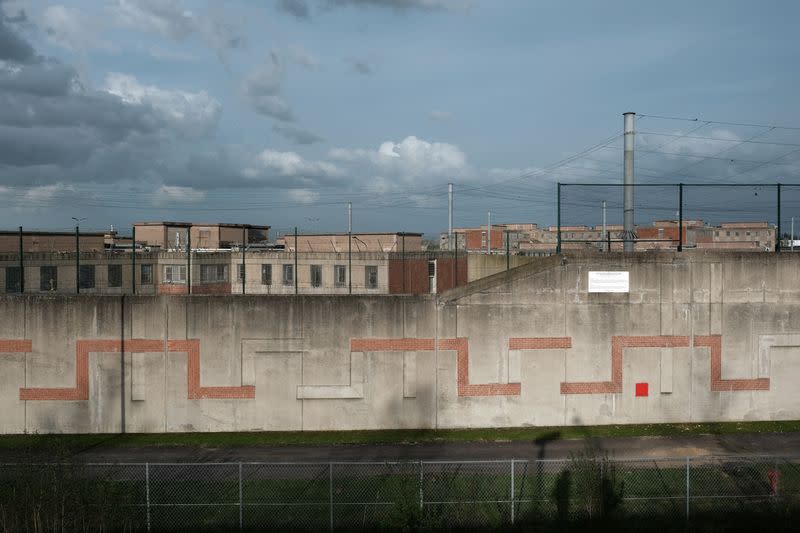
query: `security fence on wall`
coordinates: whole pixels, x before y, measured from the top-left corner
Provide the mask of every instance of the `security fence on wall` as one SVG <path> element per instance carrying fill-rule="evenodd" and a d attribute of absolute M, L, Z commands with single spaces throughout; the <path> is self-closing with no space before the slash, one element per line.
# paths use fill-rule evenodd
<path fill-rule="evenodd" d="M 592 183 L 558 183 L 557 188 L 556 240 L 558 251 L 581 249 L 622 250 L 626 242 L 630 242 L 634 251 L 701 249 L 749 251 L 800 251 L 795 245 L 796 236 L 800 233 L 800 184 L 730 183 L 685 184 L 681 183 L 640 183 L 632 185 Z M 627 188 L 633 188 L 633 211 L 635 227 L 632 234 L 625 234 L 623 196 Z"/>
<path fill-rule="evenodd" d="M 278 527 L 282 530 L 437 529 L 481 528 L 533 524 L 561 524 L 604 521 L 634 522 L 641 525 L 668 522 L 702 523 L 708 519 L 718 523 L 758 520 L 761 527 L 780 526 L 800 517 L 800 458 L 754 457 L 717 457 L 611 460 L 602 455 L 589 453 L 562 460 L 280 463 L 10 464 L 0 466 L 0 530 L 115 530 L 140 531 L 202 530 L 252 531 Z"/>

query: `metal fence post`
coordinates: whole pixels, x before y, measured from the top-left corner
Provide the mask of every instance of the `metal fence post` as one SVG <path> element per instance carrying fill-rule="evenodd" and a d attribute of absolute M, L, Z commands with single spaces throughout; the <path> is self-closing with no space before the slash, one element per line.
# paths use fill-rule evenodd
<path fill-rule="evenodd" d="M 132 273 L 131 284 L 132 294 L 136 294 L 136 229 L 135 224 L 132 228 L 132 246 L 131 251 L 132 263 Z"/>
<path fill-rule="evenodd" d="M 239 497 L 239 531 L 243 531 L 243 495 L 242 464 L 243 463 L 239 462 L 238 469 L 238 475 Z"/>
<path fill-rule="evenodd" d="M 149 466 L 149 463 L 145 463 L 145 469 L 146 491 L 146 516 L 147 532 L 151 531 L 150 499 Z"/>
<path fill-rule="evenodd" d="M 334 511 L 333 488 L 333 464 L 331 461 L 329 464 L 329 526 L 331 532 L 334 528 Z"/>
<path fill-rule="evenodd" d="M 510 253 L 509 232 L 506 232 L 506 270 L 510 270 Z"/>
<path fill-rule="evenodd" d="M 513 458 L 511 461 L 511 478 L 510 482 L 511 494 L 511 520 L 512 526 L 515 522 L 515 462 Z"/>
<path fill-rule="evenodd" d="M 424 462 L 420 461 L 419 466 L 419 505 L 421 511 L 423 508 L 424 501 L 423 484 L 423 463 Z"/>
<path fill-rule="evenodd" d="M 690 514 L 690 459 L 687 455 L 686 460 L 686 503 L 685 501 L 686 508 L 685 510 L 686 514 L 686 518 L 688 522 Z"/>
<path fill-rule="evenodd" d="M 556 253 L 559 254 L 561 253 L 561 184 L 560 181 L 557 185 L 557 242 Z"/>
<path fill-rule="evenodd" d="M 776 236 L 775 251 L 780 253 L 781 247 L 781 183 L 776 184 L 777 192 L 777 217 Z"/>
<path fill-rule="evenodd" d="M 679 237 L 678 252 L 682 251 L 683 245 L 684 244 L 683 239 L 683 182 L 678 185 L 679 189 Z"/>
<path fill-rule="evenodd" d="M 20 293 L 24 293 L 25 291 L 24 249 L 23 240 L 23 227 L 19 225 L 19 266 L 20 276 L 19 280 L 20 286 Z"/>
<path fill-rule="evenodd" d="M 76 256 L 76 294 L 80 294 L 80 250 L 79 231 L 79 227 L 77 224 L 75 228 Z"/>

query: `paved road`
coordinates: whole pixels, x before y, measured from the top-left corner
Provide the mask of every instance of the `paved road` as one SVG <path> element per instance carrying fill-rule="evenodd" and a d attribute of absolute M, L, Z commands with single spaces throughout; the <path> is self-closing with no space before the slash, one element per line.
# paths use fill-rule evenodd
<path fill-rule="evenodd" d="M 554 440 L 547 442 L 487 442 L 375 445 L 227 447 L 222 448 L 172 447 L 123 448 L 94 447 L 77 452 L 71 459 L 87 462 L 216 462 L 239 461 L 289 462 L 444 460 L 537 459 L 561 459 L 581 450 L 587 445 L 587 440 Z M 601 439 L 593 441 L 614 458 L 661 458 L 716 455 L 759 455 L 800 456 L 800 432 L 777 434 L 771 433 Z M 8 450 L 0 450 L 0 461 L 18 460 L 18 455 Z"/>

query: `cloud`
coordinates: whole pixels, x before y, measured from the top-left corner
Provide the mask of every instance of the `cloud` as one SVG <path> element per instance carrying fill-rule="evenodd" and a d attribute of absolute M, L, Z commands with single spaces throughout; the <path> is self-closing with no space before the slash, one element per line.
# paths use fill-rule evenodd
<path fill-rule="evenodd" d="M 208 192 L 190 187 L 163 185 L 156 190 L 153 201 L 154 205 L 161 206 L 167 205 L 171 203 L 197 203 L 205 200 Z"/>
<path fill-rule="evenodd" d="M 298 64 L 307 68 L 312 69 L 319 67 L 320 61 L 301 46 L 297 45 L 287 47 L 286 52 L 286 56 L 289 61 Z"/>
<path fill-rule="evenodd" d="M 22 19 L 7 16 L 2 8 L 2 3 L 0 3 L 0 60 L 21 63 L 28 63 L 36 59 L 33 47 L 14 30 L 10 25 L 18 21 L 22 21 L 25 19 L 24 12 L 20 12 Z"/>
<path fill-rule="evenodd" d="M 105 81 L 105 90 L 109 93 L 120 97 L 125 104 L 132 104 L 149 105 L 161 113 L 187 134 L 197 136 L 206 135 L 215 130 L 220 118 L 222 110 L 221 104 L 204 91 L 194 92 L 161 89 L 155 86 L 142 84 L 134 76 L 118 73 L 109 73 Z"/>
<path fill-rule="evenodd" d="M 438 110 L 434 110 L 429 113 L 429 117 L 434 120 L 438 120 L 442 121 L 451 119 L 453 117 L 453 113 L 449 111 Z"/>
<path fill-rule="evenodd" d="M 352 71 L 358 74 L 363 75 L 371 75 L 374 71 L 372 66 L 366 60 L 360 59 L 349 59 L 345 61 L 350 64 Z"/>
<path fill-rule="evenodd" d="M 250 73 L 243 82 L 243 92 L 246 98 L 258 113 L 286 122 L 293 121 L 294 117 L 289 105 L 284 101 L 281 95 L 286 78 L 286 68 L 285 63 L 275 51 L 269 54 L 268 61 Z"/>
<path fill-rule="evenodd" d="M 201 40 L 219 52 L 241 46 L 243 39 L 240 34 L 238 25 L 226 20 L 225 13 L 219 12 L 212 15 L 204 13 L 196 13 L 184 7 L 179 0 L 116 0 L 112 6 L 112 14 L 117 24 L 126 27 L 180 41 L 195 37 Z"/>
<path fill-rule="evenodd" d="M 320 196 L 319 193 L 308 189 L 292 189 L 287 192 L 287 196 L 289 200 L 299 203 L 304 204 L 309 204 L 313 203 L 318 200 Z"/>
<path fill-rule="evenodd" d="M 115 47 L 108 42 L 101 39 L 99 35 L 103 22 L 99 17 L 89 15 L 76 8 L 68 7 L 61 5 L 54 5 L 46 8 L 41 15 L 39 22 L 50 40 L 57 45 L 75 52 L 85 52 L 91 49 L 115 50 Z"/>
<path fill-rule="evenodd" d="M 310 16 L 310 9 L 306 0 L 277 0 L 275 6 L 277 10 L 293 16 L 299 19 L 308 19 Z"/>
<path fill-rule="evenodd" d="M 399 142 L 389 141 L 383 142 L 377 150 L 351 149 L 334 149 L 329 152 L 331 159 L 352 164 L 369 164 L 380 170 L 382 174 L 390 174 L 408 182 L 415 181 L 420 178 L 443 177 L 450 177 L 457 176 L 469 168 L 463 151 L 455 145 L 447 143 L 425 141 L 414 136 L 409 136 Z"/>
<path fill-rule="evenodd" d="M 258 163 L 260 163 L 261 168 L 271 174 L 286 177 L 291 177 L 314 178 L 325 179 L 344 176 L 344 174 L 335 164 L 323 161 L 307 161 L 295 152 L 281 152 L 268 149 L 261 152 L 257 158 Z"/>
<path fill-rule="evenodd" d="M 70 185 L 65 185 L 62 183 L 56 183 L 56 184 L 34 187 L 29 188 L 24 194 L 23 198 L 25 202 L 49 202 L 59 197 L 63 197 L 67 193 L 71 194 L 75 192 L 75 188 Z"/>
<path fill-rule="evenodd" d="M 273 130 L 277 133 L 296 144 L 303 145 L 311 144 L 322 141 L 323 138 L 310 131 L 292 126 L 288 125 L 282 125 L 278 124 L 278 125 L 273 126 Z"/>
<path fill-rule="evenodd" d="M 34 53 L 16 54 L 18 61 L 0 60 L 0 150 L 1 186 L 50 187 L 32 190 L 30 197 L 42 201 L 54 201 L 67 190 L 59 189 L 58 184 L 96 183 L 104 185 L 128 182 L 173 185 L 169 180 L 182 181 L 190 174 L 189 155 L 214 134 L 222 110 L 218 102 L 203 91 L 172 90 L 142 83 L 132 76 L 116 73 L 109 75 L 103 88 L 95 89 L 85 87 L 74 67 Z M 226 175 L 242 177 L 234 158 L 225 161 L 231 168 Z M 23 49 L 31 46 L 22 39 Z"/>
<path fill-rule="evenodd" d="M 471 1 L 467 0 L 324 0 L 324 5 L 329 8 L 342 7 L 377 8 L 387 8 L 399 11 L 410 10 L 430 11 L 445 10 L 454 10 L 463 9 L 471 5 Z"/>

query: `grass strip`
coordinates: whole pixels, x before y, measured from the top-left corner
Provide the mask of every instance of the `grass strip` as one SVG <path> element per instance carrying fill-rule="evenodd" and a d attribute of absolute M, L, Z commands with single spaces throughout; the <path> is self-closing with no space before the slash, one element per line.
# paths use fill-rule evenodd
<path fill-rule="evenodd" d="M 33 452 L 51 449 L 70 451 L 92 448 L 189 447 L 208 448 L 275 446 L 308 446 L 441 443 L 526 441 L 541 442 L 571 439 L 639 437 L 659 437 L 705 435 L 719 435 L 739 433 L 787 433 L 800 431 L 800 421 L 760 421 L 687 424 L 652 424 L 506 428 L 386 430 L 273 432 L 146 433 L 59 435 L 0 435 L 0 450 L 25 450 Z"/>

